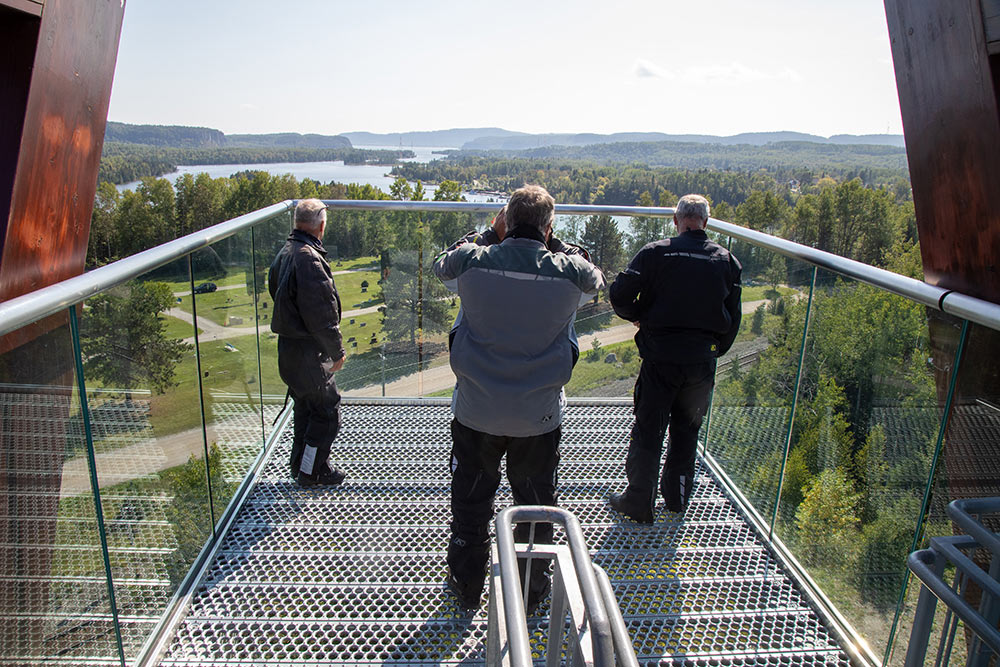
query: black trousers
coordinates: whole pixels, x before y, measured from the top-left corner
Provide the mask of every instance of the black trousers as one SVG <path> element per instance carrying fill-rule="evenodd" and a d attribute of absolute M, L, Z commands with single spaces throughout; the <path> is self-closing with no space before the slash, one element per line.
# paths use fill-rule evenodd
<path fill-rule="evenodd" d="M 288 387 L 290 396 L 294 399 L 293 414 L 294 421 L 293 440 L 289 463 L 291 476 L 295 478 L 300 470 L 310 475 L 324 472 L 328 467 L 328 458 L 332 444 L 339 431 L 341 422 L 340 407 L 341 397 L 337 388 L 332 370 L 332 360 L 320 350 L 314 341 L 307 339 L 295 339 L 280 335 L 277 344 L 279 375 Z"/>
<path fill-rule="evenodd" d="M 333 442 L 339 432 L 341 422 L 340 405 L 340 396 L 336 389 L 336 385 L 331 381 L 329 388 L 325 391 L 299 395 L 290 388 L 289 393 L 294 400 L 293 411 L 293 440 L 289 464 L 291 474 L 294 478 L 300 470 L 306 474 L 312 475 L 324 472 L 329 468 L 328 461 Z"/>
<path fill-rule="evenodd" d="M 447 563 L 462 587 L 474 595 L 481 592 L 484 585 L 489 554 L 489 525 L 494 516 L 494 498 L 500 482 L 500 461 L 507 454 L 507 474 L 515 504 L 557 505 L 557 468 L 559 460 L 560 428 L 538 436 L 524 437 L 495 436 L 471 429 L 453 419 L 451 425 L 453 444 L 451 455 L 451 539 L 448 546 Z M 529 602 L 543 594 L 548 586 L 548 567 L 534 560 L 529 583 Z M 536 523 L 534 539 L 535 543 L 552 543 L 553 529 L 551 523 Z M 528 542 L 531 524 L 519 524 L 514 531 L 515 541 Z"/>
<path fill-rule="evenodd" d="M 669 510 L 680 511 L 687 505 L 693 486 L 697 438 L 714 384 L 716 361 L 712 360 L 687 364 L 659 363 L 643 360 L 634 391 L 634 405 L 635 423 L 632 429 L 626 464 L 628 486 L 625 492 L 625 502 L 635 507 L 653 507 L 664 436 L 669 424 L 669 447 L 660 478 L 660 491 Z"/>

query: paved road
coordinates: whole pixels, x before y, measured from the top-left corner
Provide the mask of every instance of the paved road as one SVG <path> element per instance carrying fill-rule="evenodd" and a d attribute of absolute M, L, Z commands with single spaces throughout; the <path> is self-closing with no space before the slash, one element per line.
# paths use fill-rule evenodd
<path fill-rule="evenodd" d="M 105 488 L 186 463 L 193 454 L 198 459 L 204 458 L 203 432 L 200 426 L 195 428 L 95 455 L 100 488 Z M 86 457 L 76 457 L 65 462 L 62 470 L 63 474 L 60 494 L 63 498 L 90 492 L 89 468 Z M 210 424 L 208 430 L 209 443 L 219 438 Z"/>
<path fill-rule="evenodd" d="M 454 387 L 455 377 L 445 357 L 439 364 L 420 373 L 415 373 L 386 384 L 385 396 L 408 397 L 425 395 Z M 581 351 L 591 350 L 595 337 L 604 346 L 632 339 L 636 330 L 633 324 L 624 324 L 579 337 L 578 342 Z M 383 395 L 381 385 L 348 391 L 344 395 L 366 397 L 375 397 Z M 760 300 L 742 303 L 742 312 L 746 314 L 751 313 L 767 300 Z"/>
<path fill-rule="evenodd" d="M 374 272 L 378 271 L 378 266 L 372 266 L 367 268 L 357 268 L 340 270 L 331 272 L 333 276 L 359 272 Z M 239 284 L 219 286 L 215 291 L 220 291 L 242 289 L 246 289 L 246 283 L 239 283 Z M 190 295 L 190 290 L 173 292 L 174 297 L 185 297 Z"/>
<path fill-rule="evenodd" d="M 207 318 L 199 318 L 198 325 L 202 332 L 198 337 L 201 342 L 208 340 L 221 340 L 258 333 L 265 334 L 270 332 L 270 326 L 267 321 L 258 325 L 226 327 L 218 324 Z M 341 318 L 355 317 L 378 312 L 381 304 L 359 309 L 344 311 Z M 193 324 L 193 318 L 191 314 L 179 308 L 168 309 L 167 314 L 189 324 Z M 194 344 L 194 337 L 184 339 L 185 343 Z"/>
<path fill-rule="evenodd" d="M 246 287 L 245 283 L 242 283 L 234 285 L 219 286 L 216 291 L 220 291 L 240 289 L 245 289 Z M 176 297 L 186 297 L 190 295 L 190 290 L 174 292 L 173 295 Z"/>

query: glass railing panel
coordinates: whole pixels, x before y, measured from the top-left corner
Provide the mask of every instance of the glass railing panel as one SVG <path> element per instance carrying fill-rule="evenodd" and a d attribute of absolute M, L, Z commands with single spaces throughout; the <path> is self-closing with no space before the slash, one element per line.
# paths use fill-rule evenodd
<path fill-rule="evenodd" d="M 459 300 L 431 272 L 431 265 L 439 252 L 472 229 L 483 229 L 488 221 L 486 215 L 454 213 L 331 211 L 324 240 L 343 310 L 341 327 L 347 358 L 343 369 L 337 373 L 337 383 L 343 395 L 369 397 L 450 396 L 455 381 L 448 362 L 448 334 L 459 310 Z"/>
<path fill-rule="evenodd" d="M 742 319 L 739 333 L 731 349 L 718 361 L 711 413 L 702 426 L 701 439 L 709 452 L 757 511 L 767 526 L 772 522 L 794 399 L 805 317 L 808 308 L 813 268 L 772 252 L 735 243 L 732 251 L 742 263 Z"/>
<path fill-rule="evenodd" d="M 201 415 L 187 257 L 89 299 L 82 304 L 80 334 L 88 401 L 94 420 L 94 444 L 114 582 L 122 622 L 126 659 L 132 661 L 204 545 L 212 537 L 212 515 L 207 486 L 204 433 Z"/>
<path fill-rule="evenodd" d="M 953 372 L 954 349 L 958 345 L 963 322 L 936 312 L 931 319 L 930 342 L 939 402 L 945 402 L 951 381 L 955 379 L 948 426 L 942 441 L 924 529 L 918 548 L 927 548 L 929 538 L 954 535 L 958 532 L 944 510 L 955 499 L 1000 497 L 1000 383 L 995 359 L 1000 333 L 979 325 L 969 324 L 956 377 Z M 920 586 L 920 581 L 911 575 L 889 664 L 903 664 Z M 958 629 L 951 650 L 951 664 L 965 664 L 972 635 Z M 928 656 L 935 655 L 940 642 L 945 609 L 939 604 L 930 636 Z M 975 584 L 971 584 L 964 596 L 973 607 L 978 607 L 981 593 Z M 989 561 L 984 549 L 969 554 L 987 570 Z M 996 516 L 985 516 L 981 519 L 994 532 L 1000 531 L 1000 526 Z"/>
<path fill-rule="evenodd" d="M 193 297 L 184 296 L 180 307 L 189 308 L 196 317 L 198 329 L 197 347 L 211 476 L 211 486 L 215 522 L 219 521 L 232 496 L 263 449 L 260 370 L 258 363 L 258 317 L 263 304 L 270 300 L 266 295 L 266 283 L 253 269 L 251 232 L 247 230 L 211 245 L 201 252 L 210 260 L 192 264 L 194 280 Z M 266 323 L 261 327 L 266 334 L 269 330 Z"/>
<path fill-rule="evenodd" d="M 277 337 L 270 329 L 273 306 L 269 293 L 267 281 L 269 266 L 287 238 L 292 224 L 291 211 L 275 217 L 252 228 L 254 280 L 256 284 L 256 314 L 258 330 L 260 334 L 257 342 L 260 352 L 260 388 L 263 399 L 263 426 L 265 438 L 270 435 L 275 427 L 275 421 L 285 401 L 286 389 L 278 374 L 277 353 Z"/>
<path fill-rule="evenodd" d="M 929 340 L 927 308 L 908 300 L 825 271 L 818 271 L 790 452 L 786 463 L 776 532 L 816 583 L 880 658 L 886 649 L 906 571 L 905 560 L 910 551 L 931 467 L 942 412 L 934 386 L 941 369 L 951 364 L 955 348 L 934 350 Z"/>
<path fill-rule="evenodd" d="M 65 312 L 0 338 L 0 551 L 0 662 L 11 664 L 78 664 L 91 660 L 106 664 L 117 664 L 120 659 L 92 488 L 68 316 Z M 135 630 L 134 624 L 127 624 L 126 635 Z M 104 422 L 98 415 L 96 429 Z M 121 557 L 121 551 L 114 551 L 113 558 Z M 128 594 L 119 604 L 128 604 Z"/>
<path fill-rule="evenodd" d="M 580 355 L 571 379 L 564 389 L 568 397 L 631 398 L 640 363 L 636 346 L 633 340 L 636 330 L 632 324 L 616 316 L 610 304 L 607 287 L 591 301 L 582 306 L 577 312 L 574 324 Z M 591 259 L 604 273 L 608 286 L 614 281 L 618 273 L 626 267 L 632 256 L 628 235 L 630 228 L 630 219 L 600 215 L 588 216 L 557 216 L 554 226 L 554 236 L 565 243 L 580 245 L 590 251 Z"/>

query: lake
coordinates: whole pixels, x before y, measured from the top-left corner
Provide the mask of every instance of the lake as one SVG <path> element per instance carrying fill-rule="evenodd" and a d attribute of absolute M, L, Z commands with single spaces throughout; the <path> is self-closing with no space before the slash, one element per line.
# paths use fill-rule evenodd
<path fill-rule="evenodd" d="M 180 165 L 175 172 L 161 176 L 174 183 L 185 174 L 207 173 L 212 178 L 228 177 L 235 173 L 248 170 L 257 170 L 276 175 L 290 174 L 299 180 L 309 178 L 324 183 L 332 181 L 346 184 L 351 183 L 372 185 L 387 193 L 395 178 L 389 175 L 392 166 L 346 165 L 341 160 L 327 162 L 294 162 L 247 164 L 200 165 Z M 403 147 L 381 146 L 355 146 L 360 149 L 387 150 L 411 150 L 417 155 L 404 161 L 427 162 L 442 157 L 432 152 L 450 149 L 446 147 Z M 135 181 L 117 186 L 120 191 L 133 190 L 140 182 Z M 429 198 L 436 188 L 427 187 Z M 479 199 L 472 199 L 467 195 L 468 201 L 483 201 Z"/>
<path fill-rule="evenodd" d="M 392 166 L 346 165 L 341 161 L 320 162 L 241 164 L 213 165 L 180 165 L 176 171 L 162 176 L 174 183 L 184 174 L 208 173 L 211 178 L 228 177 L 235 173 L 248 170 L 258 170 L 277 175 L 292 174 L 297 179 L 309 178 L 324 183 L 330 182 L 368 184 L 378 188 L 387 193 L 395 178 L 388 175 Z M 427 162 L 443 157 L 433 152 L 451 150 L 446 147 L 368 146 L 358 145 L 358 149 L 383 150 L 412 150 L 416 157 L 403 160 L 409 162 Z M 471 202 L 491 202 L 496 200 L 491 196 L 462 192 L 465 200 Z M 615 217 L 616 224 L 623 233 L 628 233 L 628 218 Z M 135 189 L 138 181 L 117 186 L 120 191 Z M 426 199 L 432 199 L 436 186 L 425 185 Z"/>

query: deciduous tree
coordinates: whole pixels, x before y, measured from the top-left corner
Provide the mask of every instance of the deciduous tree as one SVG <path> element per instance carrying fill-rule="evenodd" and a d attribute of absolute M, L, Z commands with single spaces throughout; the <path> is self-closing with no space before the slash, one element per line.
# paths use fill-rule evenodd
<path fill-rule="evenodd" d="M 175 298 L 166 283 L 149 283 L 133 282 L 89 299 L 85 305 L 81 326 L 81 343 L 86 374 L 101 381 L 106 387 L 128 391 L 140 387 L 147 387 L 155 393 L 162 393 L 176 384 L 174 377 L 176 365 L 191 346 L 179 340 L 170 339 L 165 335 L 163 321 L 157 316 L 170 307 Z"/>

